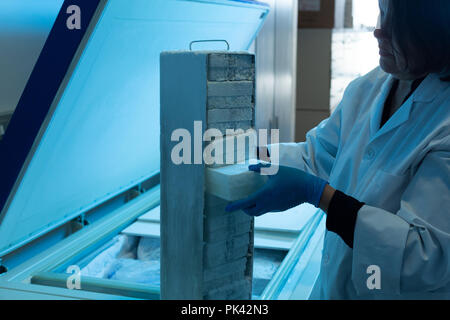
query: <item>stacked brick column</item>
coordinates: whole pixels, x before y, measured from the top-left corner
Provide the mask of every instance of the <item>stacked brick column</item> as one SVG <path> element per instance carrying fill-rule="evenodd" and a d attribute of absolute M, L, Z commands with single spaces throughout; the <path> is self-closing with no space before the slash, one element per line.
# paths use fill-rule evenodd
<path fill-rule="evenodd" d="M 254 126 L 254 81 L 255 77 L 254 60 L 254 56 L 247 54 L 209 54 L 208 59 L 208 114 L 207 119 L 208 123 L 208 127 L 213 127 L 225 132 L 226 129 L 241 129 L 246 130 Z"/>
<path fill-rule="evenodd" d="M 227 143 L 234 143 L 234 152 L 231 159 L 241 161 L 253 156 L 253 151 L 248 152 L 248 137 L 246 141 L 246 151 L 241 158 L 237 157 L 237 137 L 224 137 L 227 129 L 244 131 L 253 127 L 255 120 L 254 103 L 255 71 L 254 56 L 246 53 L 202 52 L 175 52 L 161 54 L 161 182 L 162 193 L 161 208 L 162 269 L 161 290 L 163 299 L 251 299 L 253 259 L 253 219 L 242 212 L 226 213 L 225 208 L 229 202 L 248 194 L 255 185 L 253 179 L 259 179 L 248 173 L 246 166 L 234 166 L 226 165 L 227 155 Z M 223 144 L 223 164 L 182 164 L 177 166 L 170 162 L 171 149 L 175 143 L 169 140 L 171 133 L 178 128 L 184 128 L 193 133 L 193 121 L 202 121 L 205 129 L 219 129 L 222 133 L 222 137 L 203 144 L 203 150 L 211 144 Z"/>
<path fill-rule="evenodd" d="M 204 214 L 204 239 L 205 243 L 204 254 L 205 279 L 204 290 L 206 299 L 251 299 L 253 257 L 253 219 L 242 212 L 228 213 L 224 210 L 230 199 L 225 196 L 219 197 L 212 194 L 207 179 Z M 208 128 L 215 128 L 226 134 L 226 129 L 239 129 L 246 130 L 254 127 L 255 113 L 254 105 L 255 71 L 254 56 L 249 54 L 210 54 L 208 58 L 208 106 L 207 118 Z M 228 143 L 234 143 L 234 148 L 237 152 L 237 139 L 228 136 Z M 225 142 L 222 150 L 227 150 Z M 227 188 L 235 188 L 228 184 Z"/>

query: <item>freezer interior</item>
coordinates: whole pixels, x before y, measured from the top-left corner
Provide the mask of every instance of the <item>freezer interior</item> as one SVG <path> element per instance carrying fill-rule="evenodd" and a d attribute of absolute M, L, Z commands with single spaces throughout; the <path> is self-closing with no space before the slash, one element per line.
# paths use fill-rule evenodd
<path fill-rule="evenodd" d="M 67 270 L 73 265 L 79 266 L 83 282 L 88 284 L 83 290 L 98 292 L 134 298 L 159 299 L 160 287 L 160 259 L 159 206 L 155 206 L 127 224 L 125 228 L 90 246 L 85 250 L 48 271 L 34 274 L 31 279 L 31 283 L 65 288 L 68 276 Z M 253 274 L 253 299 L 308 299 L 318 274 L 321 252 L 321 242 L 323 235 L 323 215 L 310 205 L 303 205 L 285 212 L 269 214 L 255 223 L 255 244 Z M 291 216 L 277 224 L 272 221 L 280 214 Z"/>
<path fill-rule="evenodd" d="M 81 277 L 94 278 L 124 282 L 128 283 L 128 287 L 131 288 L 137 284 L 141 284 L 153 290 L 149 292 L 145 298 L 154 299 L 158 298 L 160 283 L 160 239 L 156 237 L 143 237 L 121 234 L 116 236 L 98 249 L 74 264 L 81 268 Z M 283 250 L 265 249 L 260 249 L 256 248 L 254 255 L 253 286 L 253 298 L 258 299 L 272 278 L 285 257 L 287 252 Z M 135 293 L 131 290 L 127 292 L 121 292 L 112 290 L 108 293 L 121 294 L 135 296 Z M 56 269 L 55 273 L 66 273 L 67 266 L 63 265 Z M 35 276 L 32 281 L 35 283 L 41 283 L 40 276 Z"/>

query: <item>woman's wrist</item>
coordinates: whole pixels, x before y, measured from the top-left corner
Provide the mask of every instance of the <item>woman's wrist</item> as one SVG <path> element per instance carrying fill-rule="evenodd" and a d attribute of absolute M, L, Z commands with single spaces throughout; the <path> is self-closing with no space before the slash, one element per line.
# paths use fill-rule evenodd
<path fill-rule="evenodd" d="M 326 214 L 328 212 L 329 206 L 332 199 L 336 191 L 334 188 L 333 188 L 328 184 L 327 184 L 322 194 L 321 199 L 319 204 L 319 208 L 323 210 Z"/>

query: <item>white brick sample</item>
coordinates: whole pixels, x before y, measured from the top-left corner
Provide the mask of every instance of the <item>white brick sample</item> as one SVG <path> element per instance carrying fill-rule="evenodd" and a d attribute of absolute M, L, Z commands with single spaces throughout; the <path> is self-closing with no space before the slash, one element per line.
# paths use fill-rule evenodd
<path fill-rule="evenodd" d="M 226 164 L 231 164 L 244 162 L 248 159 L 256 159 L 257 157 L 256 132 L 255 135 L 243 133 L 245 134 L 229 135 L 219 138 L 212 138 L 210 143 L 208 143 L 204 151 L 204 160 L 207 165 L 214 166 L 222 166 Z"/>
<path fill-rule="evenodd" d="M 216 168 L 206 168 L 206 188 L 207 192 L 220 198 L 229 201 L 235 201 L 247 197 L 265 184 L 267 180 L 267 176 L 263 176 L 257 173 L 248 170 L 248 163 L 244 163 Z"/>

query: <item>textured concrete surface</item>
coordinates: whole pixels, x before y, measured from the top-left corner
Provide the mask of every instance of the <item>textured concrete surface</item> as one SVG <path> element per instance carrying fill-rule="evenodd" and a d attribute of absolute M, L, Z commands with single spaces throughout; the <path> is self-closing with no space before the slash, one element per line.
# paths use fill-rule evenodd
<path fill-rule="evenodd" d="M 219 123 L 237 121 L 252 121 L 253 119 L 254 112 L 253 108 L 233 108 L 231 109 L 216 109 L 208 110 L 208 115 L 207 120 L 209 124 L 214 123 Z"/>
<path fill-rule="evenodd" d="M 203 281 L 212 281 L 217 279 L 224 278 L 230 275 L 241 272 L 245 272 L 247 267 L 247 258 L 244 257 L 238 260 L 215 267 L 209 268 L 204 269 L 204 276 Z"/>
<path fill-rule="evenodd" d="M 245 225 L 250 222 L 251 222 L 252 218 L 244 213 L 242 212 L 236 212 L 232 213 L 226 213 L 222 215 L 218 216 L 206 216 L 205 225 L 205 232 L 213 232 L 225 228 L 226 228 L 231 232 L 227 232 L 227 234 L 234 233 L 235 228 L 241 225 Z"/>
<path fill-rule="evenodd" d="M 212 290 L 207 293 L 206 297 L 207 299 L 218 300 L 242 299 L 246 299 L 245 291 L 246 293 L 250 290 L 248 281 L 244 280 L 240 280 L 242 281 L 238 281 L 228 284 L 221 288 Z"/>
<path fill-rule="evenodd" d="M 235 272 L 219 278 L 207 281 L 204 282 L 204 292 L 208 293 L 209 291 L 214 290 L 220 287 L 225 283 L 231 283 L 245 279 L 245 270 L 239 270 Z"/>
<path fill-rule="evenodd" d="M 230 97 L 224 96 L 226 97 L 208 97 L 208 109 L 233 108 L 253 108 L 254 106 L 254 100 L 252 95 L 249 95 L 245 96 L 234 96 Z"/>
<path fill-rule="evenodd" d="M 255 61 L 254 56 L 246 54 L 210 54 L 209 57 L 208 80 L 213 81 L 240 81 L 245 80 L 254 81 L 255 77 L 255 72 L 254 65 Z"/>
<path fill-rule="evenodd" d="M 226 81 L 224 82 L 208 82 L 207 86 L 208 88 L 208 97 L 224 97 L 245 96 L 252 96 L 254 93 L 254 82 L 250 81 Z"/>
<path fill-rule="evenodd" d="M 213 128 L 221 131 L 225 136 L 226 133 L 227 135 L 226 130 L 238 130 L 240 129 L 245 131 L 252 128 L 253 126 L 253 121 L 237 121 L 235 122 L 230 122 L 214 123 L 208 124 L 208 129 L 212 129 Z"/>
<path fill-rule="evenodd" d="M 230 262 L 234 261 L 240 258 L 245 257 L 248 253 L 248 248 L 250 241 L 250 234 L 249 233 L 238 236 L 234 236 L 224 241 L 217 242 L 211 243 L 206 243 L 204 251 L 204 261 L 207 268 L 221 265 Z"/>
<path fill-rule="evenodd" d="M 205 226 L 205 231 L 204 240 L 207 242 L 211 242 L 222 241 L 226 240 L 230 237 L 247 233 L 249 233 L 253 221 L 246 222 L 220 228 L 214 227 L 214 231 Z"/>

